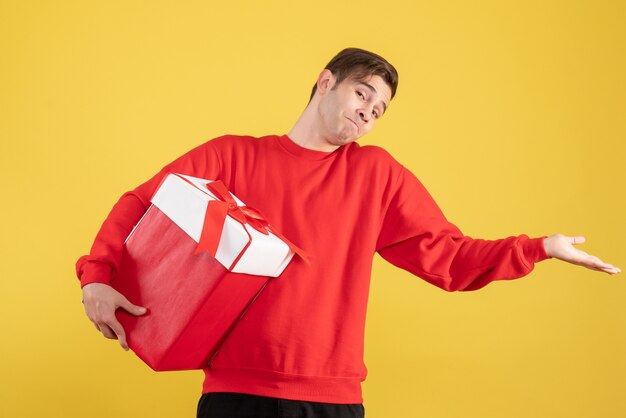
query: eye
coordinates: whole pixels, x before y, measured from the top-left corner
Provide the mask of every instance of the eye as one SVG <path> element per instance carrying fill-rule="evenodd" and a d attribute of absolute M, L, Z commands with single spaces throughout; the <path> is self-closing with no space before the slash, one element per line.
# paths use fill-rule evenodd
<path fill-rule="evenodd" d="M 377 120 L 378 118 L 378 113 L 375 111 L 373 111 L 372 114 Z"/>
<path fill-rule="evenodd" d="M 362 98 L 364 98 L 364 96 L 360 91 L 356 91 L 357 95 Z"/>

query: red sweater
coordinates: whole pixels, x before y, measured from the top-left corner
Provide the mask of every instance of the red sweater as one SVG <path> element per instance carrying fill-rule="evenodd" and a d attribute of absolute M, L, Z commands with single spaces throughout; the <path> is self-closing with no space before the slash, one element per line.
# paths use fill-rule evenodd
<path fill-rule="evenodd" d="M 166 173 L 173 172 L 209 179 L 219 179 L 246 204 L 260 210 L 270 223 L 310 256 L 310 265 L 295 257 L 281 275 L 266 287 L 231 333 L 205 372 L 203 392 L 236 392 L 307 401 L 338 403 L 363 403 L 361 384 L 367 373 L 363 358 L 365 320 L 373 256 L 377 252 L 386 260 L 447 291 L 480 289 L 492 281 L 520 278 L 534 269 L 534 263 L 548 258 L 543 245 L 543 237 L 513 236 L 498 240 L 472 239 L 448 222 L 435 202 L 417 178 L 380 147 L 349 143 L 332 152 L 315 151 L 298 146 L 286 135 L 260 137 L 226 135 L 206 142 L 178 158 L 145 183 L 122 195 L 102 225 L 89 255 L 80 258 L 75 266 L 82 285 L 93 282 L 107 283 L 114 278 L 126 237 L 150 205 L 150 198 Z"/>

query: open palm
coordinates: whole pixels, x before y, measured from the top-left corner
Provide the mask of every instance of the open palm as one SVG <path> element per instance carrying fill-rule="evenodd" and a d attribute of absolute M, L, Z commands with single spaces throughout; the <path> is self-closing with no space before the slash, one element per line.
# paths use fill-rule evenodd
<path fill-rule="evenodd" d="M 584 236 L 566 236 L 562 234 L 555 234 L 544 239 L 544 245 L 547 255 L 573 264 L 583 266 L 593 270 L 602 271 L 611 274 L 621 273 L 621 269 L 604 262 L 598 258 L 574 247 L 574 246 L 585 242 Z"/>

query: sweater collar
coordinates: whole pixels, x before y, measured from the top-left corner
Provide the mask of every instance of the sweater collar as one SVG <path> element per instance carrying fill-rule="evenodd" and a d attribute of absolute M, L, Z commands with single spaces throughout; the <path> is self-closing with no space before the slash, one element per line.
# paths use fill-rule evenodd
<path fill-rule="evenodd" d="M 321 160 L 326 159 L 334 155 L 341 147 L 334 151 L 330 152 L 314 150 L 303 147 L 294 142 L 287 134 L 281 136 L 277 136 L 277 140 L 284 150 L 296 157 L 305 159 L 310 160 Z"/>

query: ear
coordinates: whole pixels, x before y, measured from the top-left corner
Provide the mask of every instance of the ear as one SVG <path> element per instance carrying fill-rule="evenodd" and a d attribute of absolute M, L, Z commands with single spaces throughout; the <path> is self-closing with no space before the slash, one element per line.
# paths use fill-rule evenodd
<path fill-rule="evenodd" d="M 330 90 L 332 89 L 335 83 L 335 77 L 330 70 L 324 69 L 319 75 L 317 81 L 317 91 L 322 95 L 326 94 Z"/>

